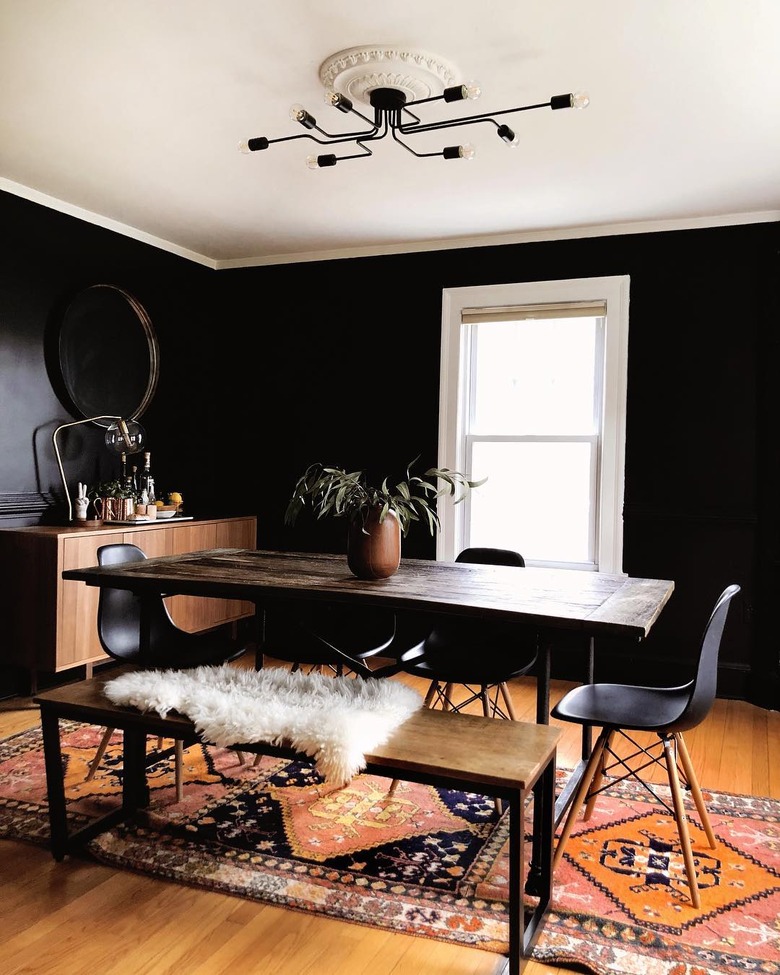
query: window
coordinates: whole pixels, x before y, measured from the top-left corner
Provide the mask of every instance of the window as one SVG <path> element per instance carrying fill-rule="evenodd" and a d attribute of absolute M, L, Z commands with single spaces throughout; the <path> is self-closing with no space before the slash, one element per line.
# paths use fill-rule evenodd
<path fill-rule="evenodd" d="M 441 506 L 442 529 L 438 538 L 438 558 L 451 560 L 466 546 L 489 546 L 515 549 L 523 554 L 528 564 L 618 572 L 622 570 L 622 520 L 629 280 L 626 276 L 445 290 L 443 295 L 442 362 L 440 398 L 440 465 L 489 479 L 462 504 Z"/>

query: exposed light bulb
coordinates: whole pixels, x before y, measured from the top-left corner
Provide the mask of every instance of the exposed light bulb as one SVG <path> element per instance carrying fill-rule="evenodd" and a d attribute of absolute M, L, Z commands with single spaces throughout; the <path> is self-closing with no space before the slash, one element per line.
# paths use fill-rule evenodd
<path fill-rule="evenodd" d="M 480 86 L 474 80 L 463 84 L 449 87 L 444 89 L 442 96 L 445 102 L 453 102 L 468 99 L 474 100 L 480 96 L 481 92 Z"/>
<path fill-rule="evenodd" d="M 337 158 L 335 154 L 323 154 L 319 155 L 309 155 L 306 160 L 306 164 L 310 169 L 325 168 L 335 166 L 337 162 Z"/>
<path fill-rule="evenodd" d="M 475 149 L 473 145 L 469 144 L 445 147 L 441 154 L 446 159 L 465 159 L 469 160 L 474 158 L 475 154 Z"/>
<path fill-rule="evenodd" d="M 311 129 L 316 127 L 316 119 L 299 104 L 294 104 L 290 110 L 290 118 L 294 121 L 298 122 L 306 128 Z"/>
<path fill-rule="evenodd" d="M 254 137 L 247 140 L 242 140 L 238 145 L 238 150 L 243 153 L 251 153 L 259 150 L 263 150 L 269 148 L 269 140 L 265 137 Z"/>
<path fill-rule="evenodd" d="M 104 439 L 107 447 L 117 453 L 136 453 L 143 449 L 146 439 L 145 429 L 136 421 L 129 419 L 118 419 L 107 428 Z"/>
<path fill-rule="evenodd" d="M 573 108 L 580 109 L 586 108 L 589 104 L 590 99 L 588 93 L 583 91 L 572 93 L 571 100 L 571 104 Z"/>
<path fill-rule="evenodd" d="M 353 102 L 347 97 L 341 93 L 330 90 L 325 92 L 325 98 L 326 104 L 336 108 L 343 113 L 347 113 L 353 110 Z"/>

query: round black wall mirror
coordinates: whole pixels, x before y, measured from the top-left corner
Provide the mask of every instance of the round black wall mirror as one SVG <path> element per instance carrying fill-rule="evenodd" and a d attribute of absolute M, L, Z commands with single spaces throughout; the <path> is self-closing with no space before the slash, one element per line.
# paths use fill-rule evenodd
<path fill-rule="evenodd" d="M 106 284 L 97 284 L 84 289 L 73 298 L 66 309 L 59 331 L 59 364 L 64 387 L 76 411 L 86 418 L 105 415 L 136 419 L 141 416 L 153 398 L 157 385 L 159 369 L 159 349 L 152 323 L 140 302 L 121 288 Z M 95 421 L 101 426 L 110 426 L 111 420 Z"/>

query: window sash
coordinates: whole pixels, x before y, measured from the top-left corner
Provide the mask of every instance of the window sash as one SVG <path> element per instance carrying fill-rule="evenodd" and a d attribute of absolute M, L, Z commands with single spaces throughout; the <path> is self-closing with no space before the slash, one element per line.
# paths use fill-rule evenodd
<path fill-rule="evenodd" d="M 464 313 L 474 320 L 486 317 L 488 308 L 517 319 L 519 308 L 537 316 L 546 311 L 550 317 L 560 317 L 561 307 L 578 303 L 582 314 L 593 315 L 594 311 L 604 314 L 603 355 L 603 387 L 601 391 L 601 452 L 596 473 L 599 500 L 596 518 L 595 565 L 600 571 L 622 572 L 623 525 L 622 520 L 625 442 L 629 285 L 629 276 L 602 277 L 450 289 L 443 290 L 439 427 L 439 465 L 471 474 L 466 437 L 469 398 L 466 384 L 470 383 L 467 332 L 463 319 Z M 461 505 L 444 504 L 440 506 L 441 529 L 437 536 L 437 558 L 452 560 L 467 543 L 466 522 L 469 499 Z"/>

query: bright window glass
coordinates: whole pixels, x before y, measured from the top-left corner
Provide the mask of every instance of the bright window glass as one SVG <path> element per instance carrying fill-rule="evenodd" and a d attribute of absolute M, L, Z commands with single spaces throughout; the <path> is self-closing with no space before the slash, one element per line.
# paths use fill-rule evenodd
<path fill-rule="evenodd" d="M 473 493 L 470 510 L 469 544 L 512 549 L 521 553 L 527 562 L 590 565 L 594 562 L 593 502 L 595 442 L 474 442 L 472 451 L 473 471 L 490 471 L 488 481 Z"/>
<path fill-rule="evenodd" d="M 598 418 L 594 416 L 594 396 L 596 388 L 595 362 L 598 318 L 569 318 L 480 323 L 470 326 L 473 331 L 473 381 L 470 426 L 472 433 L 487 432 L 495 434 L 589 434 L 595 431 Z"/>

